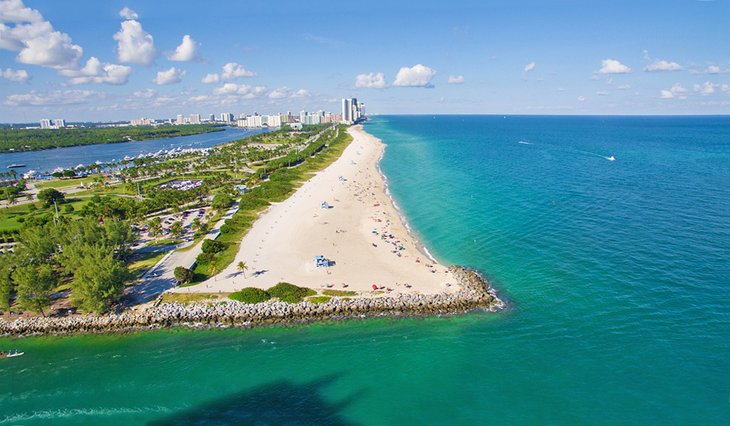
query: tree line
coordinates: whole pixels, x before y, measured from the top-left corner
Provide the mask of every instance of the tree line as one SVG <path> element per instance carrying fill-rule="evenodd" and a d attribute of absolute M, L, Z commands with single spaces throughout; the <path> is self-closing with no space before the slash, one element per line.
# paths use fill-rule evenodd
<path fill-rule="evenodd" d="M 39 150 L 82 145 L 117 143 L 133 140 L 146 140 L 191 135 L 223 130 L 225 128 L 211 124 L 178 126 L 170 125 L 156 127 L 148 126 L 122 127 L 88 128 L 38 129 L 20 129 L 12 128 L 0 129 L 0 153 Z"/>

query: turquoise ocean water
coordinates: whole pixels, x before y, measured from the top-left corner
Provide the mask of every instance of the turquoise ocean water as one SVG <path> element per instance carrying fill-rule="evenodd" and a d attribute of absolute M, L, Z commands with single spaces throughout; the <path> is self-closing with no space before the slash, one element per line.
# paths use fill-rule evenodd
<path fill-rule="evenodd" d="M 23 357 L 0 361 L 0 424 L 144 424 L 214 423 L 213 419 L 245 424 L 481 424 L 485 423 L 600 424 L 726 424 L 730 419 L 730 117 L 601 117 L 377 116 L 365 128 L 389 144 L 381 164 L 394 197 L 420 239 L 440 261 L 476 267 L 488 274 L 510 307 L 500 314 L 477 313 L 456 317 L 400 320 L 382 319 L 290 327 L 213 331 L 169 330 L 121 335 L 0 339 L 0 349 L 17 348 L 27 352 Z"/>

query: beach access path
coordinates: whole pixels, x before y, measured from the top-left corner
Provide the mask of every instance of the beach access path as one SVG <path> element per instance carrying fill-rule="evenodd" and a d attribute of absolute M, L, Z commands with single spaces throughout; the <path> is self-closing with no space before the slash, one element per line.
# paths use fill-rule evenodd
<path fill-rule="evenodd" d="M 202 251 L 202 244 L 205 239 L 216 239 L 220 233 L 221 226 L 238 211 L 238 203 L 235 203 L 214 225 L 207 234 L 192 247 L 188 244 L 182 244 L 162 258 L 141 277 L 139 282 L 127 289 L 124 302 L 129 306 L 149 302 L 165 291 L 176 286 L 177 282 L 174 276 L 174 269 L 179 266 L 190 268 L 194 265 L 197 257 Z"/>
<path fill-rule="evenodd" d="M 392 201 L 386 193 L 385 182 L 378 169 L 378 163 L 386 147 L 380 140 L 365 132 L 361 126 L 352 126 L 347 130 L 354 139 L 338 160 L 306 181 L 288 200 L 273 204 L 263 213 L 243 239 L 234 261 L 220 274 L 197 285 L 169 290 L 175 292 L 233 292 L 246 287 L 269 288 L 282 281 L 319 290 L 327 288 L 373 292 L 373 284 L 385 293 L 419 293 L 424 294 L 451 293 L 459 290 L 455 278 L 445 267 L 431 260 L 420 251 L 418 243 L 403 223 Z M 314 257 L 322 255 L 329 261 L 329 267 L 316 267 Z M 237 270 L 237 263 L 244 261 L 249 269 L 242 272 Z M 322 203 L 327 203 L 331 208 L 323 208 Z"/>

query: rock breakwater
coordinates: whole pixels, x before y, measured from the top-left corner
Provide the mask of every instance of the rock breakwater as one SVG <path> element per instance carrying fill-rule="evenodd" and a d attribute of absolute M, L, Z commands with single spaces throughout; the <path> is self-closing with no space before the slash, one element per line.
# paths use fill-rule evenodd
<path fill-rule="evenodd" d="M 453 265 L 450 269 L 460 286 L 457 292 L 431 295 L 405 294 L 343 298 L 334 297 L 326 303 L 317 304 L 306 301 L 294 304 L 276 301 L 257 304 L 247 304 L 234 301 L 189 304 L 165 303 L 139 311 L 127 311 L 117 314 L 95 315 L 77 315 L 65 317 L 45 317 L 19 318 L 12 321 L 0 320 L 0 336 L 12 336 L 54 334 L 115 332 L 151 328 L 178 326 L 203 327 L 223 327 L 227 326 L 244 327 L 267 324 L 288 324 L 324 320 L 338 320 L 379 316 L 412 316 L 454 314 L 480 309 L 495 311 L 504 308 L 505 304 L 497 297 L 496 293 L 476 271 Z"/>

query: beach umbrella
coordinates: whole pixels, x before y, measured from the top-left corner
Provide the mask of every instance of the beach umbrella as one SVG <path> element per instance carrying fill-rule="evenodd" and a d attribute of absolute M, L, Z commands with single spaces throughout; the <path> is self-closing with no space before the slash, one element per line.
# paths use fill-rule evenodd
<path fill-rule="evenodd" d="M 378 286 L 374 284 L 373 283 L 372 288 L 373 290 L 377 290 L 378 288 Z"/>

